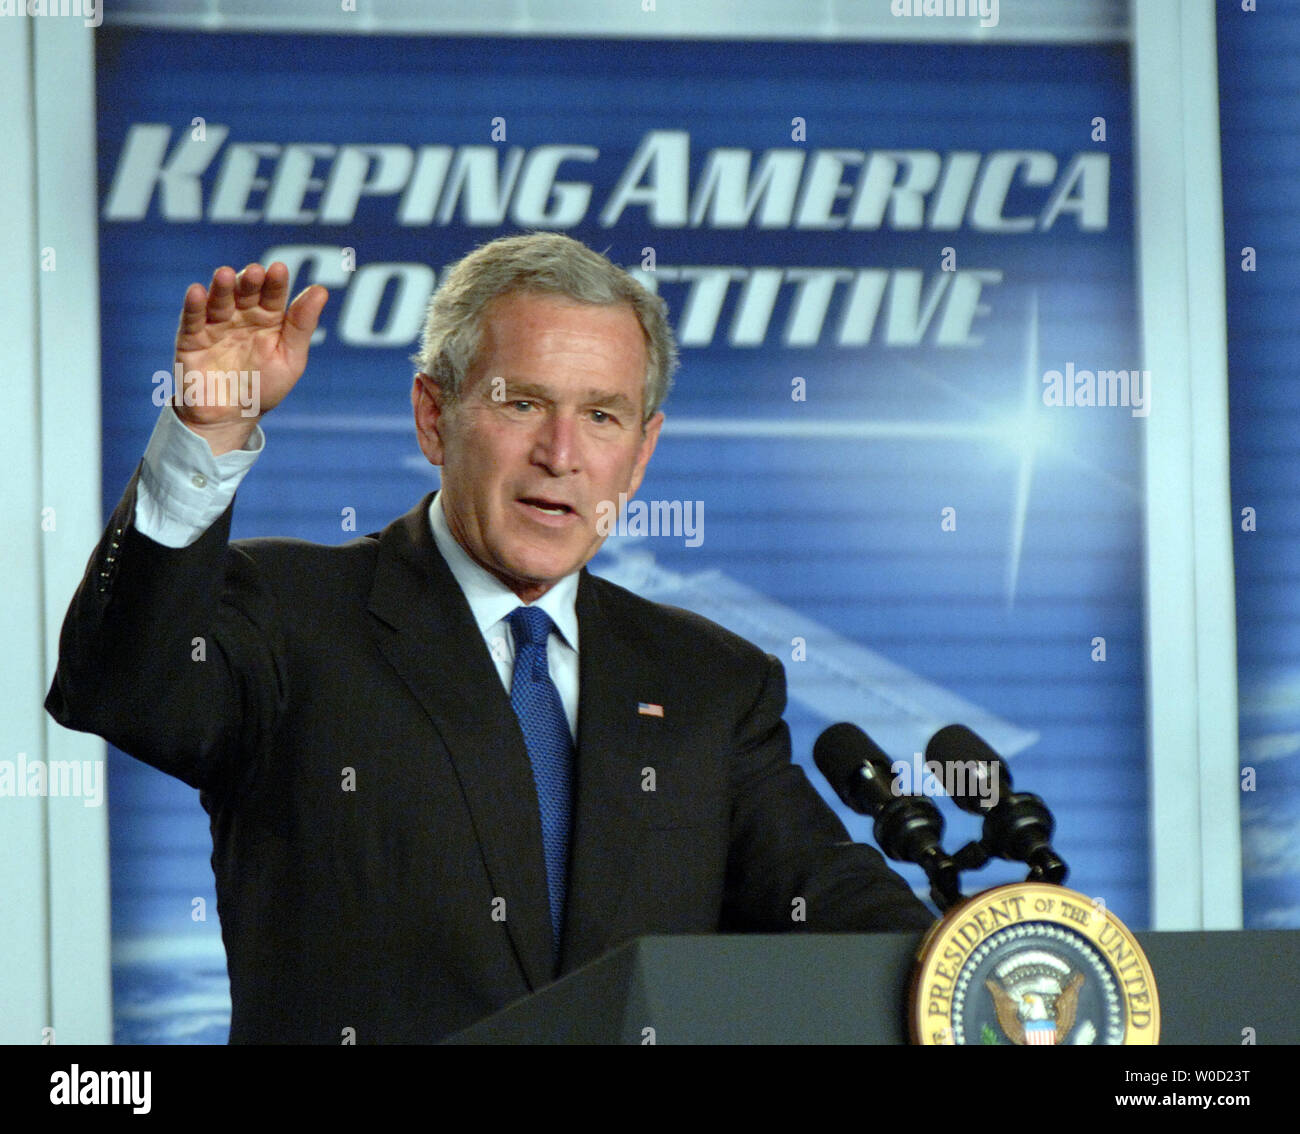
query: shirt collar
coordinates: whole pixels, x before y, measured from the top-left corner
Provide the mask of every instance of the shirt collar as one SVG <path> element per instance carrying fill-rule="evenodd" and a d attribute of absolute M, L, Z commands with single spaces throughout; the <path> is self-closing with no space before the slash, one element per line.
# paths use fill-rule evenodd
<path fill-rule="evenodd" d="M 501 581 L 472 559 L 451 533 L 443 508 L 439 491 L 429 506 L 428 515 L 434 541 L 466 598 L 480 632 L 486 636 L 489 630 L 523 603 L 521 599 Z M 553 585 L 534 605 L 546 611 L 564 640 L 574 651 L 578 651 L 578 623 L 575 606 L 580 571 L 574 571 Z"/>

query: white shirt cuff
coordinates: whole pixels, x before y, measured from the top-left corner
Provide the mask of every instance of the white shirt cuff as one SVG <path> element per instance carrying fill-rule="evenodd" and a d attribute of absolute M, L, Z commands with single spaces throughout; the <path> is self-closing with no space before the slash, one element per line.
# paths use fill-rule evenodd
<path fill-rule="evenodd" d="M 215 457 L 208 443 L 181 422 L 170 405 L 164 405 L 145 452 L 137 490 L 134 521 L 137 531 L 165 547 L 180 548 L 194 543 L 229 506 L 243 478 L 261 453 L 266 438 L 258 425 L 243 448 Z"/>

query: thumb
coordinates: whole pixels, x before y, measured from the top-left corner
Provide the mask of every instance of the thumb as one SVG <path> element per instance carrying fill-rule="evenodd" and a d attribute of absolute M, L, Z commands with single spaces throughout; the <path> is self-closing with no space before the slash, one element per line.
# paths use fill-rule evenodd
<path fill-rule="evenodd" d="M 312 285 L 299 293 L 287 309 L 281 333 L 281 341 L 287 354 L 305 356 L 308 351 L 311 339 L 329 297 L 327 289 L 320 285 Z"/>

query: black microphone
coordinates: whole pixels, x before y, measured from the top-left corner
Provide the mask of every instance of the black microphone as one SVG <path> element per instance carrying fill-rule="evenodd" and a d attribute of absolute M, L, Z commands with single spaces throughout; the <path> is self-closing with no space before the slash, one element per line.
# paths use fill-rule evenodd
<path fill-rule="evenodd" d="M 825 729 L 815 742 L 813 752 L 815 764 L 848 807 L 857 812 L 873 817 L 898 796 L 890 788 L 893 778 L 889 758 L 862 729 L 848 722 L 840 722 Z"/>
<path fill-rule="evenodd" d="M 1014 793 L 1011 772 L 1005 762 L 982 738 L 965 726 L 955 723 L 937 731 L 926 747 L 926 763 L 938 764 L 954 801 L 962 810 L 985 817 L 980 845 L 989 854 L 1030 865 L 1030 880 L 1063 884 L 1069 869 L 1049 844 L 1054 830 L 1054 818 L 1042 799 L 1029 793 Z M 957 857 L 962 865 L 973 864 L 964 847 Z"/>
<path fill-rule="evenodd" d="M 932 898 L 943 911 L 962 901 L 956 865 L 940 844 L 945 822 L 934 803 L 923 797 L 897 794 L 893 787 L 895 780 L 889 758 L 859 727 L 843 721 L 827 728 L 815 742 L 813 753 L 815 764 L 848 808 L 875 819 L 873 833 L 877 843 L 889 858 L 921 865 L 930 881 Z"/>

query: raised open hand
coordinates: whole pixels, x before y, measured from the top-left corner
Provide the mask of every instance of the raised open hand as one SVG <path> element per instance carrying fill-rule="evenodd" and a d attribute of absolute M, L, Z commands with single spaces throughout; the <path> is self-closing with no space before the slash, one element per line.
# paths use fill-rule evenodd
<path fill-rule="evenodd" d="M 217 268 L 207 289 L 197 282 L 187 289 L 177 334 L 175 359 L 185 373 L 201 372 L 206 380 L 178 385 L 174 411 L 189 428 L 207 439 L 215 455 L 239 448 L 246 442 L 258 419 L 281 402 L 305 370 L 311 337 L 329 294 L 320 284 L 307 287 L 287 307 L 289 272 L 285 264 L 276 261 L 266 269 L 251 263 L 237 274 L 229 265 Z"/>

